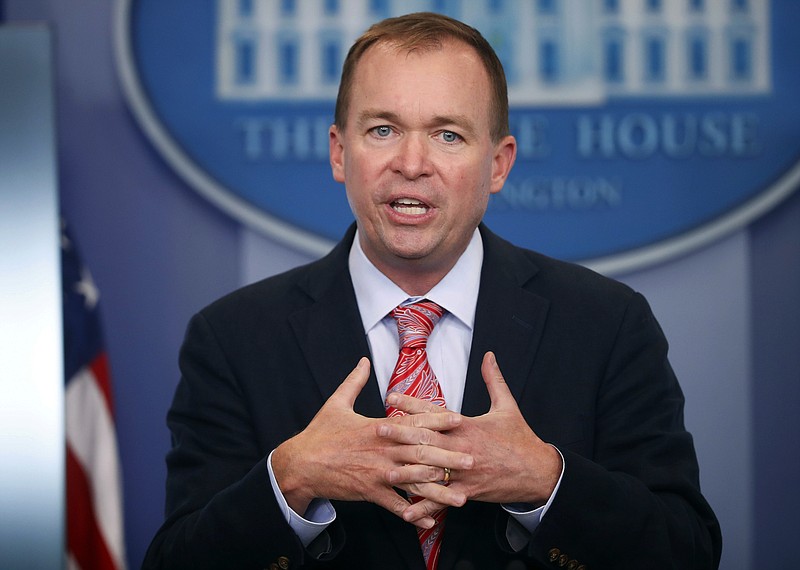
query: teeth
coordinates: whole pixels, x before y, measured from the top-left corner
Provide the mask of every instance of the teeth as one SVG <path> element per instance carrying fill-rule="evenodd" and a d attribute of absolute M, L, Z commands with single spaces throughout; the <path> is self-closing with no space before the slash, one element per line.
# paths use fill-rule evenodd
<path fill-rule="evenodd" d="M 414 215 L 419 215 L 427 213 L 427 208 L 422 201 L 405 198 L 396 200 L 393 204 L 394 209 L 405 214 Z"/>

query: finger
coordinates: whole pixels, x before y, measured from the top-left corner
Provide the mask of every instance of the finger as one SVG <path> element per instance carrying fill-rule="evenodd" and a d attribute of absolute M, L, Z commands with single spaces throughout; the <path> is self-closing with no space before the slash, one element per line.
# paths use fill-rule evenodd
<path fill-rule="evenodd" d="M 331 399 L 340 400 L 347 406 L 352 409 L 356 399 L 369 379 L 370 367 L 370 360 L 366 357 L 362 357 L 355 367 L 339 386 L 331 397 Z"/>
<path fill-rule="evenodd" d="M 444 504 L 428 499 L 424 499 L 408 506 L 401 516 L 404 520 L 413 524 L 417 524 L 417 521 L 425 521 L 429 519 L 434 520 L 433 516 L 438 512 L 451 505 Z"/>
<path fill-rule="evenodd" d="M 408 414 L 435 413 L 442 413 L 448 411 L 443 407 L 438 405 L 428 400 L 425 400 L 397 392 L 392 392 L 387 396 L 386 401 L 388 405 L 396 408 Z"/>
<path fill-rule="evenodd" d="M 490 397 L 492 410 L 509 407 L 517 408 L 516 402 L 510 391 L 497 363 L 496 358 L 493 352 L 489 351 L 484 356 L 481 367 L 482 375 Z"/>
<path fill-rule="evenodd" d="M 394 416 L 381 423 L 381 425 L 392 426 L 400 426 L 437 431 L 445 431 L 456 428 L 461 425 L 463 418 L 461 415 L 454 412 L 445 412 L 416 414 L 412 415 Z"/>
<path fill-rule="evenodd" d="M 417 464 L 444 468 L 468 470 L 474 467 L 474 458 L 469 454 L 457 451 L 441 448 L 431 445 L 398 445 L 387 450 L 388 457 L 400 465 Z"/>
<path fill-rule="evenodd" d="M 424 465 L 405 465 L 405 466 L 393 468 L 388 470 L 385 477 L 387 482 L 394 486 L 422 483 L 436 483 L 445 480 L 445 470 L 440 467 Z"/>
<path fill-rule="evenodd" d="M 397 443 L 408 445 L 428 445 L 441 446 L 443 442 L 436 431 L 424 428 L 419 428 L 411 426 L 394 424 L 387 422 L 381 422 L 376 428 L 376 433 L 379 437 L 391 440 Z"/>
<path fill-rule="evenodd" d="M 367 499 L 392 513 L 402 518 L 405 511 L 411 503 L 389 487 L 380 490 L 373 496 Z"/>
<path fill-rule="evenodd" d="M 410 504 L 408 501 L 394 491 L 387 490 L 387 493 L 381 493 L 373 499 L 373 502 L 399 517 L 421 528 L 428 529 L 432 528 L 436 523 L 435 519 L 425 514 L 415 516 L 413 520 L 405 519 L 405 513 Z"/>
<path fill-rule="evenodd" d="M 426 504 L 423 508 L 416 511 L 419 516 L 431 515 L 436 511 L 446 506 L 459 507 L 463 506 L 466 501 L 466 495 L 460 490 L 444 485 L 437 483 L 420 483 L 418 484 L 401 485 L 400 487 L 410 493 L 427 500 Z"/>
<path fill-rule="evenodd" d="M 433 517 L 425 515 L 419 518 L 406 518 L 405 511 L 401 516 L 405 521 L 415 525 L 416 526 L 423 529 L 429 529 L 436 525 L 437 521 Z"/>
<path fill-rule="evenodd" d="M 411 523 L 415 523 L 415 521 L 431 518 L 439 511 L 447 507 L 447 505 L 440 504 L 425 498 L 424 500 L 414 503 L 407 507 L 401 515 L 404 520 Z"/>

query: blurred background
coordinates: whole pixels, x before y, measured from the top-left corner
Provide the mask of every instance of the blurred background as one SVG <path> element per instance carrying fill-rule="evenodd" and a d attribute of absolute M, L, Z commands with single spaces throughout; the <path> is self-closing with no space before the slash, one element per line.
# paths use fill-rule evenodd
<path fill-rule="evenodd" d="M 188 318 L 203 306 L 235 288 L 316 258 L 324 240 L 309 248 L 265 233 L 196 191 L 170 163 L 142 127 L 124 94 L 115 49 L 115 10 L 128 3 L 105 0 L 0 0 L 0 23 L 4 28 L 45 22 L 53 42 L 57 174 L 60 207 L 100 293 L 100 313 L 110 368 L 122 478 L 126 556 L 129 567 L 139 568 L 149 541 L 162 521 L 165 473 L 164 456 L 170 444 L 164 418 L 178 380 L 177 355 Z M 800 535 L 798 482 L 800 478 L 800 259 L 800 194 L 791 189 L 756 216 L 652 264 L 604 269 L 646 295 L 671 342 L 671 359 L 687 396 L 686 423 L 694 435 L 700 461 L 703 490 L 720 518 L 724 536 L 723 569 L 789 568 L 794 559 L 793 542 Z M 790 0 L 767 0 L 774 77 L 800 77 L 796 53 L 783 53 L 780 39 L 800 25 L 800 4 Z M 800 160 L 800 130 L 795 122 L 788 134 L 790 160 L 786 172 Z M 0 512 L 0 529 L 14 525 L 21 512 Z M 0 210 L 0 225 L 12 223 L 16 212 Z M 344 188 L 333 185 L 332 190 L 344 205 Z M 1 457 L 0 463 L 24 461 L 23 457 Z M 192 13 L 181 13 L 180 21 L 191 23 Z M 0 138 L 13 138 L 16 133 L 0 131 Z M 307 204 L 298 196 L 295 207 Z M 595 239 L 589 231 L 582 240 Z"/>

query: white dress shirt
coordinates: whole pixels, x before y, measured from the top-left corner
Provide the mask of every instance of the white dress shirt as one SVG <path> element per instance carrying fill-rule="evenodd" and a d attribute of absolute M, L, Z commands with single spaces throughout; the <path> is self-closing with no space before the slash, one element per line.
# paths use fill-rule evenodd
<path fill-rule="evenodd" d="M 410 297 L 372 264 L 361 249 L 357 231 L 349 256 L 349 268 L 362 321 L 372 356 L 371 362 L 382 395 L 386 393 L 400 348 L 399 337 L 396 322 L 390 314 L 393 309 L 404 302 L 415 301 L 425 298 L 438 304 L 446 311 L 432 331 L 427 344 L 428 359 L 442 390 L 447 409 L 456 412 L 461 411 L 483 260 L 483 243 L 477 228 L 467 248 L 450 272 L 423 297 Z M 268 469 L 273 490 L 287 520 L 306 546 L 335 519 L 335 511 L 328 500 L 314 500 L 302 518 L 289 507 L 278 486 L 272 470 L 270 453 Z M 519 551 L 528 541 L 556 494 L 558 484 L 547 504 L 536 509 L 527 510 L 525 505 L 502 505 L 523 528 L 509 524 L 506 535 L 512 548 Z"/>
<path fill-rule="evenodd" d="M 394 308 L 407 301 L 417 301 L 425 298 L 436 303 L 446 311 L 429 336 L 427 347 L 428 359 L 442 390 L 447 409 L 456 412 L 461 411 L 474 322 L 483 256 L 483 244 L 477 229 L 466 250 L 448 274 L 423 297 L 410 297 L 372 264 L 362 251 L 356 234 L 349 256 L 349 267 L 363 326 L 368 338 L 373 366 L 381 394 L 386 394 L 391 376 L 398 357 L 400 346 L 396 321 L 390 314 Z"/>

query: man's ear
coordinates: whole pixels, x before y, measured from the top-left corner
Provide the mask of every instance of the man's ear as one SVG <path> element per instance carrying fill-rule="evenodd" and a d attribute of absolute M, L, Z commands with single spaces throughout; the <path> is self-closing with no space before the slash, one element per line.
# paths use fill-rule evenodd
<path fill-rule="evenodd" d="M 515 138 L 509 135 L 505 137 L 495 145 L 492 169 L 492 175 L 490 193 L 496 193 L 501 190 L 515 162 L 517 151 L 517 144 Z"/>
<path fill-rule="evenodd" d="M 344 144 L 342 131 L 334 123 L 329 130 L 329 156 L 332 173 L 334 180 L 341 183 L 345 183 L 344 162 Z"/>

